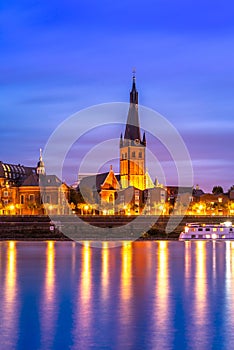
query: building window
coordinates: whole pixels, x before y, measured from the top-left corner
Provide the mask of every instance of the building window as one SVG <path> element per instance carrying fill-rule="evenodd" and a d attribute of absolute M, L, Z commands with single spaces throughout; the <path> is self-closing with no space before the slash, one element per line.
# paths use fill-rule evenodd
<path fill-rule="evenodd" d="M 139 152 L 139 158 L 142 158 L 142 152 Z"/>
<path fill-rule="evenodd" d="M 47 195 L 46 198 L 46 203 L 50 203 L 50 195 Z"/>
<path fill-rule="evenodd" d="M 122 159 L 124 159 L 124 153 L 122 153 Z"/>
<path fill-rule="evenodd" d="M 29 200 L 30 202 L 34 202 L 35 198 L 34 194 L 30 194 L 29 196 Z"/>
<path fill-rule="evenodd" d="M 8 200 L 4 200 L 4 205 L 8 205 Z"/>
<path fill-rule="evenodd" d="M 125 153 L 125 159 L 127 159 L 127 153 Z"/>
<path fill-rule="evenodd" d="M 4 191 L 4 197 L 8 197 L 8 191 Z"/>
<path fill-rule="evenodd" d="M 135 152 L 132 152 L 132 157 L 135 158 Z"/>
<path fill-rule="evenodd" d="M 24 204 L 25 202 L 25 200 L 24 195 L 21 195 L 20 198 L 20 204 Z"/>
<path fill-rule="evenodd" d="M 109 197 L 109 202 L 113 202 L 113 195 L 112 193 Z"/>

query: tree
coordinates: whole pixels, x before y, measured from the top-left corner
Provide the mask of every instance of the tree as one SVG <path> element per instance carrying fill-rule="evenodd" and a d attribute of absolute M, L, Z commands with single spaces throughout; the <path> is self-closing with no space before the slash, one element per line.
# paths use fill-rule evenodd
<path fill-rule="evenodd" d="M 70 190 L 70 194 L 69 203 L 73 203 L 76 205 L 80 203 L 84 203 L 91 204 L 95 203 L 94 201 L 93 194 L 90 188 L 84 186 L 83 185 L 81 191 L 80 189 L 76 190 L 72 188 Z"/>
<path fill-rule="evenodd" d="M 212 190 L 212 193 L 216 195 L 222 194 L 224 192 L 222 187 L 220 186 L 214 186 Z"/>

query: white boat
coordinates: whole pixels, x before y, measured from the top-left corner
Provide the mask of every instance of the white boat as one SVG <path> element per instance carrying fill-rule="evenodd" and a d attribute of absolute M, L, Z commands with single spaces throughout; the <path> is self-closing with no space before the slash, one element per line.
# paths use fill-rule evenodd
<path fill-rule="evenodd" d="M 184 231 L 180 233 L 179 240 L 215 240 L 219 239 L 224 240 L 230 240 L 234 239 L 234 228 L 231 222 L 227 221 L 219 224 L 209 224 L 189 223 L 185 225 Z"/>

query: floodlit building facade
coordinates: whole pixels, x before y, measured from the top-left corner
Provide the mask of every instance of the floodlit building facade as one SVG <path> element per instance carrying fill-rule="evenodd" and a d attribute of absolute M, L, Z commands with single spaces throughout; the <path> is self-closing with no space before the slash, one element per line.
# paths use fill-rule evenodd
<path fill-rule="evenodd" d="M 69 187 L 54 175 L 46 175 L 44 161 L 43 163 L 41 151 L 37 167 L 27 167 L 19 164 L 17 165 L 0 162 L 0 215 L 34 215 L 55 214 L 66 214 L 68 211 L 67 205 L 65 205 L 65 199 L 69 199 Z"/>

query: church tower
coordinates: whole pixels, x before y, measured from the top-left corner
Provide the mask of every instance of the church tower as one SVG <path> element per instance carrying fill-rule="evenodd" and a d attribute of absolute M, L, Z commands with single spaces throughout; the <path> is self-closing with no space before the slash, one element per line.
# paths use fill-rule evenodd
<path fill-rule="evenodd" d="M 133 186 L 141 190 L 145 189 L 145 158 L 146 138 L 144 132 L 142 140 L 140 131 L 138 109 L 138 92 L 136 88 L 136 84 L 135 71 L 133 74 L 132 89 L 130 93 L 130 103 L 124 137 L 121 133 L 120 140 L 120 175 L 121 185 L 123 189 L 124 189 L 130 186 Z"/>

